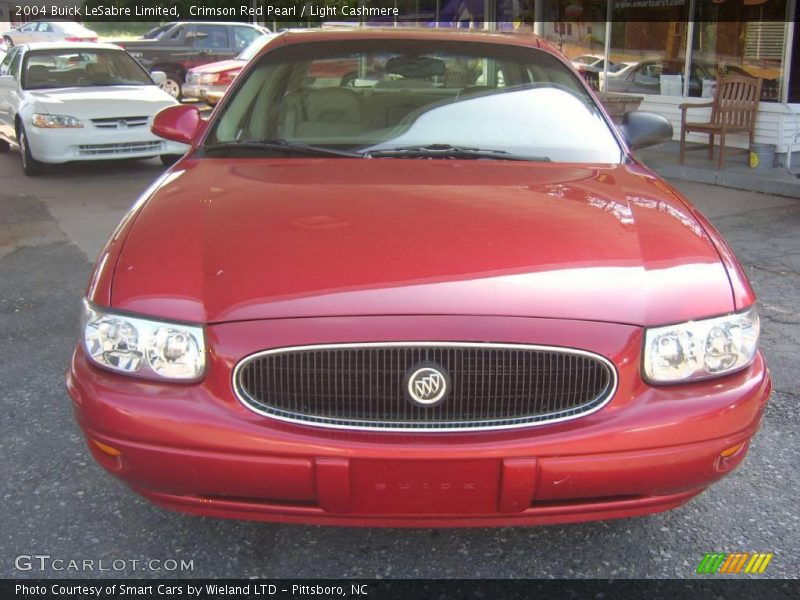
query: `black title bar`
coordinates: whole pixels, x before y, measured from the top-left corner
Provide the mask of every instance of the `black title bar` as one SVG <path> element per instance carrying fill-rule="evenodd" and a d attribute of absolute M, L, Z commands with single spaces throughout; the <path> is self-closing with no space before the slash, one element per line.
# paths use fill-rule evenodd
<path fill-rule="evenodd" d="M 3 580 L 0 584 L 0 597 L 4 600 L 118 600 L 227 600 L 292 600 L 306 598 L 363 600 L 446 600 L 455 599 L 508 600 L 566 598 L 573 600 L 746 600 L 750 598 L 761 600 L 793 600 L 800 597 L 800 582 L 796 580 L 766 580 L 735 578 L 724 579 L 658 580 L 338 580 L 151 580 L 144 579 L 112 580 L 68 579 L 60 580 Z"/>
<path fill-rule="evenodd" d="M 542 0 L 538 10 L 533 0 L 510 3 L 505 0 L 286 0 L 20 0 L 1 3 L 8 7 L 10 22 L 60 19 L 84 22 L 163 22 L 179 20 L 238 21 L 281 23 L 288 26 L 317 25 L 328 22 L 347 22 L 377 25 L 412 24 L 480 28 L 484 22 L 503 22 L 517 29 L 529 28 L 535 21 L 544 22 L 601 24 L 610 20 L 616 22 L 712 22 L 789 21 L 792 17 L 790 7 L 796 0 L 769 0 L 759 4 L 736 0 L 610 0 L 611 8 L 604 0 Z"/>

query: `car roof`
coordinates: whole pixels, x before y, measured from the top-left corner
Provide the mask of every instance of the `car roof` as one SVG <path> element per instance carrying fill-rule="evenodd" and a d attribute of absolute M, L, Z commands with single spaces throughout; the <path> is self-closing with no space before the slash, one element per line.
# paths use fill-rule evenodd
<path fill-rule="evenodd" d="M 291 45 L 322 42 L 337 42 L 353 40 L 403 40 L 426 41 L 458 41 L 468 43 L 480 43 L 524 47 L 538 49 L 556 57 L 564 63 L 569 64 L 568 59 L 551 44 L 535 35 L 496 31 L 481 31 L 445 28 L 405 27 L 401 28 L 387 27 L 352 27 L 354 28 L 325 29 L 321 28 L 309 29 L 289 29 L 279 32 L 254 56 L 254 60 L 282 45 Z"/>
<path fill-rule="evenodd" d="M 259 29 L 263 29 L 263 26 L 254 23 L 244 22 L 235 22 L 213 21 L 186 21 L 182 20 L 163 24 L 163 26 L 192 25 L 211 25 L 234 26 L 246 26 Z M 152 29 L 156 29 L 162 26 L 157 26 Z"/>
<path fill-rule="evenodd" d="M 466 42 L 475 42 L 502 45 L 509 45 L 542 49 L 554 54 L 561 56 L 557 51 L 535 35 L 524 35 L 493 31 L 472 31 L 460 29 L 407 27 L 400 28 L 384 27 L 357 27 L 336 29 L 291 29 L 277 34 L 285 45 L 332 41 L 365 40 L 404 40 Z M 268 48 L 280 42 L 276 39 L 266 46 Z"/>
<path fill-rule="evenodd" d="M 125 51 L 115 44 L 98 42 L 32 42 L 18 45 L 22 48 L 29 50 L 66 50 L 73 49 L 77 50 L 98 49 L 116 50 Z"/>

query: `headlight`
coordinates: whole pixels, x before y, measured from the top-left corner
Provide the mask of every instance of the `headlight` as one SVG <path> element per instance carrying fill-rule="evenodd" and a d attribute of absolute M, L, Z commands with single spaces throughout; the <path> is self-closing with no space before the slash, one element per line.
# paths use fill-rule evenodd
<path fill-rule="evenodd" d="M 32 122 L 35 127 L 44 128 L 82 128 L 83 126 L 81 122 L 75 117 L 63 115 L 54 115 L 35 113 L 32 116 Z"/>
<path fill-rule="evenodd" d="M 197 380 L 203 376 L 205 369 L 205 356 L 204 333 L 202 327 L 140 318 L 101 309 L 84 300 L 82 331 L 85 351 L 95 363 L 118 372 L 156 379 L 181 380 Z"/>
<path fill-rule="evenodd" d="M 663 327 L 646 329 L 644 355 L 644 371 L 647 379 L 655 383 L 681 382 L 709 378 L 729 373 L 747 367 L 755 357 L 760 328 L 757 310 L 754 306 L 743 312 L 727 316 Z"/>

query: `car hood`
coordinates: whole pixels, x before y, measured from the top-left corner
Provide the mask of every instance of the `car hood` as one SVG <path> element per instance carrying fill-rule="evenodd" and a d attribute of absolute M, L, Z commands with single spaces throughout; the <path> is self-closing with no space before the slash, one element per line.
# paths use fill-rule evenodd
<path fill-rule="evenodd" d="M 146 86 L 117 86 L 77 87 L 41 90 L 31 90 L 27 92 L 42 110 L 51 114 L 66 114 L 81 119 L 133 116 L 152 116 L 162 108 L 178 103 L 156 85 Z"/>
<path fill-rule="evenodd" d="M 676 322 L 734 310 L 730 281 L 710 237 L 671 187 L 637 165 L 596 167 L 521 162 L 388 159 L 186 159 L 137 210 L 117 262 L 111 290 L 113 307 L 173 319 L 203 322 L 337 315 L 458 314 L 530 316 L 618 322 L 645 325 Z"/>

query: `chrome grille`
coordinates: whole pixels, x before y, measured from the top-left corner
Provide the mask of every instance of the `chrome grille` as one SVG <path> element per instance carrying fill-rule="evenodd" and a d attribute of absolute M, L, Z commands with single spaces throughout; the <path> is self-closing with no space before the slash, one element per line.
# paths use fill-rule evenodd
<path fill-rule="evenodd" d="M 616 387 L 616 370 L 606 358 L 585 351 L 561 348 L 511 344 L 449 343 L 410 343 L 402 342 L 323 345 L 276 349 L 257 353 L 244 359 L 234 370 L 234 388 L 239 399 L 249 408 L 261 414 L 304 424 L 355 429 L 440 431 L 504 428 L 546 423 L 574 418 L 596 411 L 611 399 Z M 414 367 L 430 363 L 440 366 L 449 376 L 451 388 L 446 400 L 432 406 L 419 406 L 406 397 L 404 379 Z"/>
<path fill-rule="evenodd" d="M 162 147 L 162 142 L 158 141 L 148 141 L 144 142 L 117 143 L 105 144 L 100 144 L 80 145 L 78 148 L 80 155 L 85 156 L 112 155 L 122 155 L 149 152 L 157 153 L 161 151 Z"/>
<path fill-rule="evenodd" d="M 99 128 L 120 129 L 147 126 L 149 117 L 145 116 L 130 116 L 128 117 L 116 117 L 91 119 L 92 123 Z"/>

